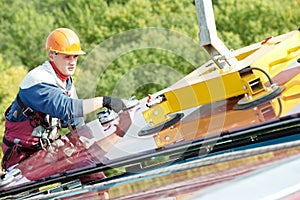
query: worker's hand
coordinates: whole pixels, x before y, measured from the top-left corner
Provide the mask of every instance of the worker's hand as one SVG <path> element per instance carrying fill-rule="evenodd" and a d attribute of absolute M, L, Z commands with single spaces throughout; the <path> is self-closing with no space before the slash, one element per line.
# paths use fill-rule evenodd
<path fill-rule="evenodd" d="M 103 98 L 103 107 L 105 107 L 116 112 L 117 113 L 118 113 L 122 110 L 126 108 L 125 101 L 125 100 L 115 97 L 105 96 Z"/>

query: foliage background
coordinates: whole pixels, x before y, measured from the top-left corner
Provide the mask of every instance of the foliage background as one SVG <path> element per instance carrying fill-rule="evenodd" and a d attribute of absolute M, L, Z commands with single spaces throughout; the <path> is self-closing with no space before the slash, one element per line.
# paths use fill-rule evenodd
<path fill-rule="evenodd" d="M 3 113 L 15 96 L 18 90 L 19 84 L 27 72 L 43 62 L 46 58 L 47 54 L 44 48 L 46 36 L 54 29 L 60 27 L 67 27 L 73 29 L 80 37 L 83 49 L 87 52 L 91 52 L 98 44 L 117 34 L 133 29 L 149 27 L 157 27 L 175 31 L 194 40 L 195 44 L 199 43 L 198 38 L 198 25 L 195 6 L 193 0 L 60 0 L 29 0 L 13 0 L 0 0 L 1 11 L 0 16 L 0 71 L 2 80 L 0 84 L 0 110 L 1 114 L 0 121 L 0 140 L 4 129 L 4 120 Z M 299 0 L 284 1 L 280 0 L 213 0 L 214 11 L 218 35 L 230 49 L 237 49 L 244 46 L 261 41 L 269 36 L 276 36 L 299 28 L 300 14 Z M 136 52 L 131 52 L 114 61 L 102 76 L 101 80 L 97 84 L 102 86 L 97 88 L 96 95 L 110 95 L 116 82 L 133 66 L 143 65 L 150 63 L 168 66 L 181 73 L 186 74 L 194 70 L 193 66 L 181 57 L 162 50 L 149 49 Z M 153 84 L 143 85 L 131 94 L 135 95 L 140 98 L 163 88 L 175 81 L 180 77 L 172 77 L 162 84 Z M 201 54 L 194 56 L 200 62 L 204 62 L 205 56 Z M 86 74 L 86 80 L 92 79 L 93 74 Z M 139 76 L 148 77 L 148 71 L 143 74 L 135 74 Z M 86 56 L 82 56 L 78 65 L 80 66 Z M 175 44 L 180 42 L 175 38 L 171 38 Z M 83 93 L 79 93 L 80 97 L 85 97 Z M 164 76 L 160 80 L 164 82 Z M 85 86 L 89 86 L 88 80 Z"/>

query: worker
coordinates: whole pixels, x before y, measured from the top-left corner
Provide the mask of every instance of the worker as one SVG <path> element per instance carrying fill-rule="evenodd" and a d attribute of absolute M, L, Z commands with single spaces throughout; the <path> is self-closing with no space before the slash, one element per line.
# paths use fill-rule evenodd
<path fill-rule="evenodd" d="M 58 28 L 51 32 L 46 39 L 46 50 L 48 50 L 48 59 L 41 65 L 30 71 L 21 82 L 19 91 L 14 100 L 5 113 L 5 131 L 2 144 L 3 157 L 2 162 L 2 168 L 6 169 L 22 162 L 28 159 L 37 152 L 47 149 L 48 146 L 57 141 L 59 128 L 68 128 L 74 132 L 85 123 L 83 116 L 100 108 L 105 107 L 114 111 L 117 113 L 126 107 L 124 99 L 109 96 L 97 97 L 89 99 L 78 99 L 75 88 L 72 82 L 72 76 L 76 69 L 78 56 L 85 54 L 80 45 L 80 40 L 73 30 L 66 28 Z M 125 131 L 119 131 L 111 137 L 116 137 L 115 141 L 119 138 L 123 137 Z"/>

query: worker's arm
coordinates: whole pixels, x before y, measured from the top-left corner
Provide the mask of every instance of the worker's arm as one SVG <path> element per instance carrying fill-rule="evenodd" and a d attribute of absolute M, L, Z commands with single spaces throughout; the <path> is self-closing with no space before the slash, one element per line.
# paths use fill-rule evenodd
<path fill-rule="evenodd" d="M 83 102 L 83 113 L 84 115 L 92 112 L 100 108 L 105 107 L 114 111 L 117 113 L 126 108 L 126 106 L 124 100 L 121 99 L 116 97 L 105 96 L 103 97 L 97 97 L 89 99 L 84 99 Z"/>
<path fill-rule="evenodd" d="M 83 102 L 83 114 L 85 115 L 90 113 L 98 109 L 103 107 L 103 97 L 97 97 L 89 99 L 84 99 Z"/>

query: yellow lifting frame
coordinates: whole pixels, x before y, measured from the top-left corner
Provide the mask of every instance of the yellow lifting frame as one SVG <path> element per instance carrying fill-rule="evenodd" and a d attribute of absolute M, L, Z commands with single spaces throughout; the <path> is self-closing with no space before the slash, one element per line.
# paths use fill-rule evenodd
<path fill-rule="evenodd" d="M 155 125 L 165 122 L 168 118 L 168 114 L 173 113 L 201 105 L 203 105 L 214 102 L 245 94 L 248 90 L 251 96 L 265 89 L 261 83 L 260 84 L 260 79 L 252 73 L 247 74 L 242 78 L 238 70 L 234 70 L 212 78 L 208 75 L 205 80 L 179 88 L 165 92 L 164 96 L 166 100 L 162 102 L 151 107 L 143 112 L 144 117 L 146 121 L 151 123 Z M 258 87 L 251 86 L 250 83 L 254 82 L 259 84 Z M 253 88 L 259 88 L 254 90 Z"/>

